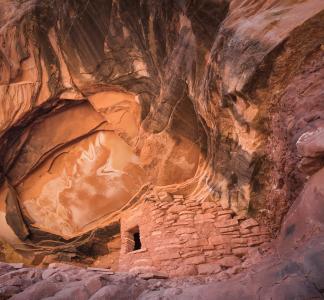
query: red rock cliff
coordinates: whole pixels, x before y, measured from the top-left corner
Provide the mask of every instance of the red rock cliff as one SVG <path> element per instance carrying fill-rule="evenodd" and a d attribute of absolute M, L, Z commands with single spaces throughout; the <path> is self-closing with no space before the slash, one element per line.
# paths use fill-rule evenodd
<path fill-rule="evenodd" d="M 303 257 L 313 256 L 317 265 L 323 266 L 323 255 L 317 243 L 318 256 L 305 250 L 316 239 L 323 242 L 324 160 L 324 4 L 322 0 L 281 1 L 271 0 L 136 1 L 132 0 L 54 1 L 36 1 L 0 0 L 0 239 L 35 264 L 48 261 L 66 261 L 141 273 L 161 271 L 170 276 L 215 274 L 230 269 L 229 275 L 247 268 L 257 251 L 279 251 L 279 257 L 294 257 L 295 264 Z M 280 299 L 286 289 L 264 291 L 261 295 Z M 314 275 L 315 292 L 322 297 L 323 283 Z M 316 271 L 307 263 L 298 269 Z M 312 295 L 307 288 L 301 288 L 301 295 Z M 196 294 L 198 290 L 190 290 L 185 298 Z M 276 280 L 267 273 L 265 277 Z"/>

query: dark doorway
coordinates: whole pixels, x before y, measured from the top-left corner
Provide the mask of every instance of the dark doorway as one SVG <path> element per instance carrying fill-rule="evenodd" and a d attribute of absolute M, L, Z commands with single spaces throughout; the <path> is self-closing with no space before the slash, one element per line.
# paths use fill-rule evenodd
<path fill-rule="evenodd" d="M 134 247 L 133 251 L 141 249 L 141 243 L 139 230 L 133 233 L 134 243 Z"/>

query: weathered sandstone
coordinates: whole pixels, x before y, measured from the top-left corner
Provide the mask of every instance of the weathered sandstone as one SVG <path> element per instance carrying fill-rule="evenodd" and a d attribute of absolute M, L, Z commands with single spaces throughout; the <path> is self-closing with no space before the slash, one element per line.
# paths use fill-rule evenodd
<path fill-rule="evenodd" d="M 324 287 L 320 275 L 323 266 L 324 192 L 324 0 L 203 0 L 199 1 L 179 0 L 67 0 L 0 0 L 0 261 L 23 263 L 29 267 L 0 264 L 0 299 L 71 299 L 130 299 L 177 299 L 224 299 L 322 299 Z"/>

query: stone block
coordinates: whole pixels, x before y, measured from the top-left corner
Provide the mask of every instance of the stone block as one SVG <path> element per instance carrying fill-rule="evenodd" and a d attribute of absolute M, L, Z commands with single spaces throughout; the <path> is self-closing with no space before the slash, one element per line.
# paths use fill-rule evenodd
<path fill-rule="evenodd" d="M 180 235 L 184 234 L 188 234 L 195 233 L 197 230 L 195 228 L 185 227 L 184 228 L 180 228 L 176 230 L 175 234 Z"/>
<path fill-rule="evenodd" d="M 199 239 L 199 235 L 196 233 L 192 233 L 190 234 L 183 234 L 179 236 L 180 241 L 182 242 L 194 239 Z"/>
<path fill-rule="evenodd" d="M 256 226 L 251 228 L 251 232 L 255 234 L 259 234 L 260 232 L 260 226 Z"/>
<path fill-rule="evenodd" d="M 223 215 L 217 216 L 217 221 L 223 221 L 232 219 L 232 216 L 230 214 L 227 214 Z"/>
<path fill-rule="evenodd" d="M 184 214 L 179 216 L 179 221 L 186 220 L 193 220 L 193 216 L 195 215 L 192 214 Z"/>
<path fill-rule="evenodd" d="M 190 276 L 197 275 L 197 269 L 196 265 L 181 265 L 181 266 L 174 270 L 175 271 L 170 272 L 170 276 L 174 277 L 181 276 Z"/>
<path fill-rule="evenodd" d="M 233 243 L 240 244 L 247 244 L 248 240 L 245 238 L 234 238 L 230 241 Z"/>
<path fill-rule="evenodd" d="M 188 214 L 193 215 L 196 213 L 194 211 L 188 210 L 184 210 L 180 212 L 179 211 L 179 215 Z"/>
<path fill-rule="evenodd" d="M 203 238 L 204 239 L 193 239 L 186 242 L 185 245 L 187 247 L 193 247 L 204 246 L 208 245 L 208 240 Z"/>
<path fill-rule="evenodd" d="M 259 225 L 257 221 L 252 218 L 250 218 L 241 222 L 240 227 L 243 229 L 248 229 L 252 227 L 257 226 Z"/>
<path fill-rule="evenodd" d="M 184 196 L 180 194 L 176 194 L 172 195 L 174 199 L 184 199 Z"/>
<path fill-rule="evenodd" d="M 181 245 L 177 245 L 171 244 L 173 245 L 166 245 L 158 246 L 154 248 L 154 251 L 178 251 L 181 247 Z"/>
<path fill-rule="evenodd" d="M 202 253 L 200 252 L 202 251 L 196 251 L 198 250 L 194 251 L 184 252 L 185 253 L 181 254 L 181 257 L 186 258 L 190 257 L 197 256 Z"/>
<path fill-rule="evenodd" d="M 172 201 L 173 199 L 169 193 L 167 192 L 160 192 L 159 191 L 158 196 L 161 201 Z"/>
<path fill-rule="evenodd" d="M 25 267 L 24 264 L 25 263 L 8 263 L 8 265 L 9 265 L 15 269 L 21 269 Z"/>
<path fill-rule="evenodd" d="M 269 239 L 265 239 L 256 237 L 251 237 L 249 238 L 248 239 L 248 246 L 250 247 L 257 246 L 268 240 Z"/>
<path fill-rule="evenodd" d="M 153 279 L 167 279 L 168 277 L 167 273 L 159 272 L 155 271 L 157 272 L 151 272 L 140 274 L 139 273 L 139 278 L 146 280 Z"/>
<path fill-rule="evenodd" d="M 227 210 L 222 210 L 218 212 L 218 216 L 227 215 L 233 215 L 234 214 L 233 210 L 229 209 L 225 209 Z"/>
<path fill-rule="evenodd" d="M 152 231 L 151 236 L 157 236 L 162 234 L 162 232 L 160 231 Z"/>
<path fill-rule="evenodd" d="M 176 222 L 174 221 L 176 220 L 171 220 L 170 221 L 166 221 L 161 225 L 165 228 L 168 228 L 169 227 Z"/>
<path fill-rule="evenodd" d="M 155 272 L 157 270 L 152 266 L 136 266 L 138 267 L 134 267 L 129 270 L 130 273 L 137 274 L 142 274 Z"/>
<path fill-rule="evenodd" d="M 173 226 L 193 226 L 194 224 L 192 219 L 189 219 L 185 220 L 178 220 L 175 224 L 174 222 Z"/>
<path fill-rule="evenodd" d="M 182 211 L 186 210 L 186 206 L 182 205 L 175 205 L 171 206 L 168 210 L 168 213 L 180 213 Z"/>
<path fill-rule="evenodd" d="M 212 202 L 203 202 L 201 206 L 203 210 L 209 209 L 211 208 L 215 208 L 216 206 L 216 204 Z"/>
<path fill-rule="evenodd" d="M 218 262 L 221 266 L 226 267 L 233 267 L 238 265 L 241 264 L 241 260 L 237 257 L 233 255 L 229 256 L 226 256 L 219 260 Z"/>
<path fill-rule="evenodd" d="M 143 259 L 138 259 L 133 262 L 133 265 L 136 266 L 151 266 L 152 264 L 152 260 L 148 258 L 141 258 Z"/>
<path fill-rule="evenodd" d="M 210 219 L 215 219 L 215 215 L 214 215 L 210 213 L 205 213 L 207 214 L 197 214 L 194 219 L 196 221 L 200 221 Z"/>
<path fill-rule="evenodd" d="M 205 246 L 202 246 L 202 249 L 205 250 L 214 250 L 214 245 L 209 245 Z"/>
<path fill-rule="evenodd" d="M 232 249 L 233 254 L 237 256 L 243 256 L 247 254 L 248 254 L 249 250 L 249 247 L 240 247 Z"/>
<path fill-rule="evenodd" d="M 233 227 L 235 226 L 230 226 L 232 227 L 220 228 L 220 233 L 224 233 L 237 232 L 235 233 L 239 234 L 238 228 L 237 226 Z"/>
<path fill-rule="evenodd" d="M 176 214 L 168 214 L 165 219 L 167 221 L 176 220 L 178 217 L 178 215 Z"/>
<path fill-rule="evenodd" d="M 220 245 L 224 243 L 224 240 L 222 236 L 220 235 L 216 235 L 218 236 L 213 236 L 209 237 L 208 242 L 210 243 L 208 244 L 215 245 Z"/>
<path fill-rule="evenodd" d="M 205 256 L 208 257 L 212 257 L 217 258 L 222 257 L 223 253 L 221 250 L 207 250 L 209 251 L 204 251 Z"/>
<path fill-rule="evenodd" d="M 195 265 L 204 263 L 206 259 L 204 255 L 198 255 L 200 256 L 196 256 L 185 259 L 184 262 L 186 264 L 193 264 Z"/>
<path fill-rule="evenodd" d="M 238 220 L 234 219 L 230 219 L 232 220 L 217 221 L 215 224 L 216 227 L 219 228 L 231 227 L 237 225 L 238 225 Z"/>
<path fill-rule="evenodd" d="M 167 238 L 163 240 L 163 244 L 166 245 L 170 245 L 179 244 L 179 242 L 180 242 L 178 238 Z"/>
<path fill-rule="evenodd" d="M 209 263 L 207 264 L 202 264 L 198 265 L 198 274 L 201 275 L 205 275 L 216 274 L 222 271 L 222 270 L 221 266 L 217 263 Z"/>
<path fill-rule="evenodd" d="M 195 224 L 198 224 L 200 225 L 207 224 L 205 225 L 210 224 L 214 224 L 215 220 L 213 219 L 204 219 L 202 220 L 195 220 Z"/>
<path fill-rule="evenodd" d="M 240 227 L 240 233 L 243 234 L 250 234 L 251 233 L 250 229 L 245 229 Z"/>
<path fill-rule="evenodd" d="M 164 217 L 160 217 L 160 218 L 155 219 L 155 223 L 158 224 L 163 224 Z"/>
<path fill-rule="evenodd" d="M 163 261 L 164 260 L 169 260 L 173 259 L 180 258 L 180 255 L 178 251 L 171 251 L 166 253 L 160 254 L 156 254 L 154 258 L 154 259 Z"/>
<path fill-rule="evenodd" d="M 111 271 L 111 269 L 104 268 L 88 267 L 87 266 L 87 270 L 92 271 L 101 272 L 114 274 L 115 273 Z"/>

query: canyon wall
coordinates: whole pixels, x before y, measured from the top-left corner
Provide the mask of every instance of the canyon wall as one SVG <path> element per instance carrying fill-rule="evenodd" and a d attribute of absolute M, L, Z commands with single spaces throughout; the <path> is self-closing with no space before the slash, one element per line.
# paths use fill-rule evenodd
<path fill-rule="evenodd" d="M 266 246 L 272 239 L 284 253 L 323 232 L 323 215 L 321 209 L 323 200 L 324 132 L 324 2 L 320 0 L 259 0 L 146 1 L 122 0 L 17 1 L 0 0 L 0 238 L 33 264 L 64 261 L 135 272 L 161 271 L 170 276 L 204 275 L 239 266 L 253 257 L 259 246 Z"/>

